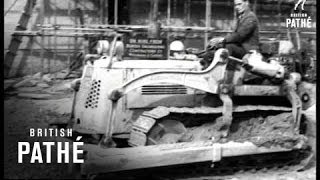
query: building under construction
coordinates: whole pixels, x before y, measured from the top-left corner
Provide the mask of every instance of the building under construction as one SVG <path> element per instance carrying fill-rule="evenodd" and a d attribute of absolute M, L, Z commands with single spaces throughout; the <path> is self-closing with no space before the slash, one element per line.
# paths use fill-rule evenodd
<path fill-rule="evenodd" d="M 148 33 L 152 24 L 159 28 L 158 35 L 167 39 L 167 44 L 176 39 L 182 40 L 187 47 L 204 48 L 210 38 L 217 36 L 222 36 L 232 31 L 234 20 L 233 0 L 159 0 L 92 0 L 88 1 L 76 0 L 11 0 L 5 2 L 5 32 L 4 36 L 5 60 L 5 71 L 6 77 L 12 77 L 43 72 L 53 72 L 72 67 L 80 53 L 88 50 L 92 38 L 104 39 L 112 29 L 129 30 L 135 33 Z M 258 16 L 261 26 L 261 38 L 285 39 L 290 38 L 296 39 L 298 33 L 302 41 L 309 41 L 315 50 L 316 6 L 316 0 L 310 0 L 305 2 L 305 10 L 311 17 L 312 28 L 297 29 L 293 28 L 286 28 L 286 19 L 293 10 L 294 0 L 286 0 L 278 1 L 272 0 L 254 0 L 251 4 L 253 10 Z"/>

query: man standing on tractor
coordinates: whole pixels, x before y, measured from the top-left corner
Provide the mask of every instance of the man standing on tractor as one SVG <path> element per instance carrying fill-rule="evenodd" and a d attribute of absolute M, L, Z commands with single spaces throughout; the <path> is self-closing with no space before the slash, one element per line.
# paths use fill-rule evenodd
<path fill-rule="evenodd" d="M 259 50 L 259 22 L 254 12 L 251 11 L 249 5 L 249 0 L 234 0 L 234 5 L 237 17 L 237 22 L 236 27 L 233 33 L 229 34 L 223 38 L 215 38 L 211 39 L 208 45 L 209 47 L 218 44 L 224 48 L 228 49 L 230 55 L 240 59 L 247 53 L 251 50 Z"/>

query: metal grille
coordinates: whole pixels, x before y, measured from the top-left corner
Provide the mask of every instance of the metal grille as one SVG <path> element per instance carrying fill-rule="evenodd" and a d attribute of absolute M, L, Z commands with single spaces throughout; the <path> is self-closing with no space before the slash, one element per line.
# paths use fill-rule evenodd
<path fill-rule="evenodd" d="M 187 90 L 184 86 L 180 85 L 149 85 L 147 86 L 143 86 L 141 90 L 143 96 L 144 95 L 149 95 L 166 94 L 187 94 Z"/>
<path fill-rule="evenodd" d="M 91 86 L 91 88 L 86 100 L 85 104 L 85 108 L 97 108 L 98 106 L 98 104 L 100 93 L 101 80 L 93 80 Z"/>

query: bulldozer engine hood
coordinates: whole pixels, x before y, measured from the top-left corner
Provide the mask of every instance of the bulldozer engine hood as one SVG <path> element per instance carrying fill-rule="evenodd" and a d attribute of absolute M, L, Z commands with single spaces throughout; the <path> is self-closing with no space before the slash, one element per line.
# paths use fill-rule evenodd
<path fill-rule="evenodd" d="M 196 70 L 199 65 L 200 67 L 200 65 L 199 61 L 177 60 L 127 60 L 123 61 L 114 62 L 111 68 L 120 69 L 124 69 L 128 68 L 141 69 L 145 68 L 152 69 L 181 69 L 188 70 L 186 69 Z"/>

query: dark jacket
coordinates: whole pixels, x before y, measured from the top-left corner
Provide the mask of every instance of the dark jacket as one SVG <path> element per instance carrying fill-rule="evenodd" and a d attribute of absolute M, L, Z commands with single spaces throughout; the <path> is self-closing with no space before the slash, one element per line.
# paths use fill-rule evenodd
<path fill-rule="evenodd" d="M 244 12 L 242 16 L 243 17 L 238 18 L 237 25 L 235 31 L 225 37 L 225 42 L 226 44 L 230 43 L 234 43 L 242 45 L 242 46 L 246 51 L 253 50 L 258 50 L 259 46 L 259 22 L 256 16 L 252 11 L 248 10 L 249 11 Z"/>

